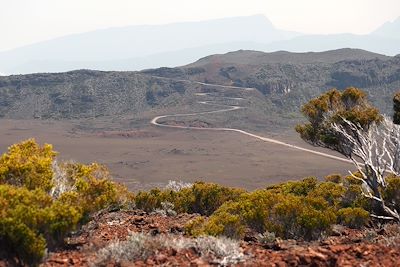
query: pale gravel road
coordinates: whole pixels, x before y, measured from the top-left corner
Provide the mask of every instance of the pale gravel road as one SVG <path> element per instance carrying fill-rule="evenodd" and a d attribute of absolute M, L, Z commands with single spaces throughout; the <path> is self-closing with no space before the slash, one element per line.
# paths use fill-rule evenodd
<path fill-rule="evenodd" d="M 352 161 L 345 158 L 340 157 L 321 152 L 301 147 L 287 143 L 274 139 L 269 138 L 254 134 L 240 129 L 230 128 L 207 128 L 186 126 L 172 125 L 163 124 L 158 122 L 160 119 L 172 117 L 179 117 L 194 116 L 198 115 L 220 113 L 233 111 L 245 108 L 246 107 L 236 106 L 224 105 L 212 103 L 205 101 L 200 101 L 197 103 L 207 105 L 227 107 L 223 109 L 195 113 L 177 114 L 171 114 L 158 116 L 153 118 L 150 123 L 153 125 L 161 127 L 192 130 L 215 131 L 219 131 L 234 132 L 238 133 L 266 142 L 284 146 L 294 149 L 321 156 L 327 158 L 349 163 L 352 163 Z M 247 88 L 232 86 L 218 85 L 186 80 L 176 80 L 180 81 L 196 83 L 202 85 L 226 88 L 246 90 L 256 90 L 253 88 Z M 201 96 L 208 95 L 207 93 L 199 93 L 195 95 Z M 243 100 L 240 98 L 226 98 L 228 99 Z M 164 79 L 170 79 L 169 77 Z M 156 77 L 159 78 L 164 78 L 162 77 Z"/>

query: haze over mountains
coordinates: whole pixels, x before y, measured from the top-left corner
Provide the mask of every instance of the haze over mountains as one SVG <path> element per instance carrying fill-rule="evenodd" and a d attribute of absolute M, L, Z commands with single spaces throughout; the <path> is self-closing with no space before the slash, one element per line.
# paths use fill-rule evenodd
<path fill-rule="evenodd" d="M 370 34 L 366 35 L 343 34 L 329 35 L 305 35 L 298 33 L 279 30 L 263 15 L 230 18 L 198 22 L 179 23 L 155 26 L 132 26 L 107 29 L 67 36 L 31 45 L 0 53 L 0 73 L 13 74 L 43 72 L 59 72 L 77 69 L 118 70 L 138 70 L 165 66 L 170 67 L 188 64 L 202 57 L 212 54 L 219 54 L 241 49 L 247 50 L 270 51 L 286 50 L 295 52 L 320 51 L 343 48 L 358 48 L 386 55 L 395 55 L 400 53 L 400 18 L 393 22 L 389 22 Z"/>

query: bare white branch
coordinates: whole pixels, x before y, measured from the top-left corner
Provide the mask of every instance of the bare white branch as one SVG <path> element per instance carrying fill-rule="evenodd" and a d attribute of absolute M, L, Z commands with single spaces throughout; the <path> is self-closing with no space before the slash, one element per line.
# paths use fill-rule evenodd
<path fill-rule="evenodd" d="M 398 211 L 393 207 L 387 206 L 381 195 L 380 189 L 387 186 L 385 178 L 385 173 L 391 173 L 397 176 L 400 176 L 400 126 L 393 123 L 391 119 L 385 116 L 382 122 L 378 123 L 374 122 L 367 128 L 343 118 L 343 123 L 333 123 L 331 126 L 335 133 L 340 139 L 341 144 L 349 154 L 345 155 L 350 158 L 360 174 L 361 178 L 352 174 L 353 178 L 363 181 L 363 195 L 379 203 L 381 208 L 384 210 L 387 216 L 373 215 L 373 217 L 386 218 L 391 218 L 400 221 L 400 217 Z"/>

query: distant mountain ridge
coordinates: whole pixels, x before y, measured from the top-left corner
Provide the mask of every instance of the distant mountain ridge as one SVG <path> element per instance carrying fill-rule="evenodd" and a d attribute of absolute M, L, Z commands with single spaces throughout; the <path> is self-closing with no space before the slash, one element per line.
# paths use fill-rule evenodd
<path fill-rule="evenodd" d="M 40 64 L 37 71 L 52 71 L 52 64 L 66 65 L 57 69 L 62 71 L 83 67 L 68 63 L 73 62 L 79 63 L 92 62 L 117 61 L 131 58 L 134 63 L 135 58 L 141 58 L 156 54 L 165 53 L 198 47 L 211 46 L 241 42 L 266 43 L 290 38 L 299 34 L 277 30 L 266 17 L 259 15 L 254 16 L 230 18 L 196 22 L 178 23 L 163 25 L 154 25 L 132 26 L 99 30 L 86 33 L 71 35 L 31 45 L 0 53 L 0 70 L 9 73 L 18 73 L 21 67 L 32 62 L 50 62 L 48 69 L 40 69 Z M 103 70 L 101 63 L 98 68 Z M 90 64 L 85 67 L 93 68 Z M 229 52 L 226 48 L 223 52 Z"/>
<path fill-rule="evenodd" d="M 380 36 L 389 38 L 393 38 L 400 39 L 400 17 L 395 20 L 396 21 L 391 22 L 387 22 L 373 32 L 372 34 Z"/>
<path fill-rule="evenodd" d="M 342 34 L 326 35 L 308 35 L 280 30 L 274 27 L 270 21 L 262 15 L 230 18 L 207 21 L 156 25 L 132 26 L 99 30 L 86 33 L 71 35 L 3 52 L 0 52 L 0 72 L 10 74 L 44 72 L 60 72 L 83 68 L 87 69 L 131 71 L 161 67 L 172 67 L 185 65 L 208 55 L 225 53 L 238 50 L 255 50 L 267 52 L 284 50 L 292 52 L 305 52 L 312 51 L 317 52 L 342 48 L 357 48 L 392 56 L 400 53 L 400 19 L 387 23 L 372 33 L 367 35 Z"/>
<path fill-rule="evenodd" d="M 393 37 L 384 36 L 373 34 L 365 35 L 343 34 L 334 34 L 332 35 L 305 35 L 292 38 L 294 39 L 273 42 L 265 46 L 263 50 L 264 51 L 285 50 L 293 52 L 301 52 L 310 51 L 319 52 L 336 49 L 345 48 L 355 48 L 392 56 L 396 55 L 400 53 L 400 39 Z"/>
<path fill-rule="evenodd" d="M 340 49 L 321 52 L 314 52 L 296 53 L 284 51 L 280 51 L 269 53 L 259 51 L 243 50 L 226 53 L 227 54 L 212 55 L 202 58 L 195 62 L 186 66 L 186 67 L 190 67 L 205 64 L 210 61 L 223 63 L 242 64 L 251 64 L 284 63 L 288 64 L 293 63 L 333 63 L 346 60 L 361 60 L 380 59 L 385 60 L 391 57 L 359 49 L 342 48 L 344 49 Z"/>

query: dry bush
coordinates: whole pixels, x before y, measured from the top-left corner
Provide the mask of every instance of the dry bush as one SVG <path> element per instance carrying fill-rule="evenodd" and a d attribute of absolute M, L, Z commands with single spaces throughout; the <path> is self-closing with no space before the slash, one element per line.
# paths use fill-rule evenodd
<path fill-rule="evenodd" d="M 377 242 L 386 246 L 393 247 L 398 247 L 400 243 L 400 226 L 398 223 L 394 223 L 392 224 L 387 224 L 383 226 L 384 234 L 381 238 L 377 239 Z"/>
<path fill-rule="evenodd" d="M 123 261 L 128 261 L 145 260 L 149 257 L 158 253 L 159 251 L 172 248 L 178 251 L 188 249 L 194 249 L 200 256 L 212 261 L 214 263 L 224 266 L 235 264 L 243 261 L 245 258 L 238 243 L 230 239 L 224 238 L 206 237 L 192 238 L 178 237 L 167 235 L 152 236 L 148 234 L 140 233 L 131 233 L 126 241 L 117 241 L 98 251 L 95 266 L 105 266 L 111 262 L 120 263 Z"/>
<path fill-rule="evenodd" d="M 193 183 L 189 183 L 181 181 L 178 181 L 170 180 L 166 186 L 165 187 L 166 190 L 171 190 L 177 192 L 183 190 L 181 189 L 189 188 L 193 186 Z"/>
<path fill-rule="evenodd" d="M 154 215 L 158 215 L 166 217 L 167 216 L 176 216 L 177 214 L 175 210 L 174 209 L 174 204 L 169 202 L 161 202 L 161 208 L 156 209 L 152 212 L 149 214 Z"/>

